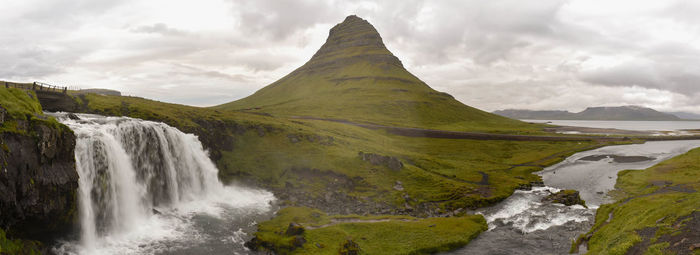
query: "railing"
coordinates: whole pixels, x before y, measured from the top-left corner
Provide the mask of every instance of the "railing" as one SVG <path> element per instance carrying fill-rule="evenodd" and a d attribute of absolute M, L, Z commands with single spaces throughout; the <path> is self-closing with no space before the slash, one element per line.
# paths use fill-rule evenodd
<path fill-rule="evenodd" d="M 29 90 L 54 92 L 67 93 L 68 87 L 63 86 L 59 86 L 41 82 L 26 83 L 22 83 L 4 82 L 5 87 L 8 88 L 15 88 Z"/>

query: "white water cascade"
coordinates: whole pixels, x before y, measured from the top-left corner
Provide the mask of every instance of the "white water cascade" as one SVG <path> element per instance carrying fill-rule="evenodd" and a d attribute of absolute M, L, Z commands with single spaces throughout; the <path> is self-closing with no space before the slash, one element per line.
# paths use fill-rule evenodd
<path fill-rule="evenodd" d="M 210 217 L 234 217 L 238 215 L 268 212 L 273 196 L 268 192 L 259 190 L 223 185 L 217 178 L 218 170 L 209 158 L 196 136 L 184 133 L 166 124 L 123 117 L 106 117 L 94 115 L 81 115 L 78 121 L 59 114 L 58 118 L 75 132 L 77 138 L 75 151 L 76 165 L 80 178 L 79 199 L 80 241 L 66 244 L 57 249 L 57 253 L 102 254 L 131 254 L 172 252 L 173 244 L 185 246 L 197 245 L 197 238 L 204 244 L 206 237 L 197 228 L 195 218 L 198 214 Z M 240 238 L 231 233 L 231 239 Z"/>

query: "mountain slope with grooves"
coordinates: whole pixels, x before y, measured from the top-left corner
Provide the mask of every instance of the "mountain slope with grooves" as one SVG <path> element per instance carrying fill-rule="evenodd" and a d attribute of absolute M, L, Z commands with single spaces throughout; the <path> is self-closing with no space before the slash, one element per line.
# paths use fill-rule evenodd
<path fill-rule="evenodd" d="M 261 89 L 249 97 L 215 107 L 219 109 L 238 110 L 272 114 L 279 116 L 311 116 L 319 118 L 331 118 L 398 126 L 444 129 L 449 130 L 474 130 L 491 131 L 519 129 L 524 127 L 524 123 L 485 112 L 465 105 L 446 93 L 436 91 L 404 68 L 400 60 L 386 48 L 377 30 L 367 21 L 353 15 L 331 29 L 327 40 L 308 62 L 279 80 Z"/>

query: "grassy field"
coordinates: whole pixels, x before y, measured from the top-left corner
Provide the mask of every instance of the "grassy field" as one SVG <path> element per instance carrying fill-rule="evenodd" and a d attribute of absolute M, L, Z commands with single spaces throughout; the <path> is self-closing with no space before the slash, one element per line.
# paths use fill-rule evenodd
<path fill-rule="evenodd" d="M 700 149 L 695 149 L 685 154 L 674 158 L 642 171 L 634 170 L 623 171 L 618 174 L 618 180 L 616 185 L 618 202 L 602 206 L 597 210 L 596 222 L 590 233 L 589 248 L 589 254 L 641 254 L 700 254 L 700 248 L 691 251 L 689 245 L 700 242 L 700 234 L 697 229 L 700 224 L 700 191 Z"/>
<path fill-rule="evenodd" d="M 363 254 L 429 254 L 453 249 L 464 245 L 488 228 L 485 219 L 480 215 L 444 218 L 417 218 L 406 216 L 360 216 L 356 215 L 334 216 L 329 216 L 320 211 L 304 207 L 288 207 L 279 211 L 274 219 L 260 224 L 259 230 L 256 234 L 256 240 L 280 254 L 337 254 L 349 240 L 357 244 L 356 248 Z M 306 229 L 301 235 L 306 242 L 300 247 L 296 247 L 293 243 L 296 236 L 287 234 L 290 221 L 299 224 Z"/>

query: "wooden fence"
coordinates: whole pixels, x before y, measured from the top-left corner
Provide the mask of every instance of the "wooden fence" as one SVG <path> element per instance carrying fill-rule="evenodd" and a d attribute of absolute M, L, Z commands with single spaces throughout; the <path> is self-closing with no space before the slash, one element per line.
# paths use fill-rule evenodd
<path fill-rule="evenodd" d="M 15 88 L 28 90 L 52 92 L 67 93 L 68 87 L 63 86 L 59 86 L 41 82 L 26 83 L 22 83 L 4 82 L 4 86 L 7 88 Z"/>

